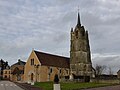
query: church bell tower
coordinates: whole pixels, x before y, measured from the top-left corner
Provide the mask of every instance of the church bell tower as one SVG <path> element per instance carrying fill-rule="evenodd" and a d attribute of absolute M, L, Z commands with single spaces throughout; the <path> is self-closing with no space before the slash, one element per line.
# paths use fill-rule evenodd
<path fill-rule="evenodd" d="M 76 76 L 82 76 L 86 75 L 84 76 L 90 76 L 91 78 L 92 70 L 92 65 L 91 58 L 90 47 L 89 42 L 88 31 L 85 30 L 84 26 L 81 25 L 80 18 L 80 14 L 78 13 L 77 25 L 76 26 L 74 30 L 73 29 L 72 27 L 71 30 L 71 39 L 70 54 L 70 68 L 71 74 L 75 75 Z"/>

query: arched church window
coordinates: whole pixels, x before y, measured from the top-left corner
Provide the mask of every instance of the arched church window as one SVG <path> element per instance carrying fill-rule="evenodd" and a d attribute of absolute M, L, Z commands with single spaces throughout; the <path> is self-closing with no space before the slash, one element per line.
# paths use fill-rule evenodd
<path fill-rule="evenodd" d="M 61 74 L 61 69 L 59 71 Z"/>
<path fill-rule="evenodd" d="M 34 59 L 35 58 L 31 59 L 31 65 L 34 65 Z"/>
<path fill-rule="evenodd" d="M 52 68 L 50 68 L 50 73 L 52 73 Z"/>

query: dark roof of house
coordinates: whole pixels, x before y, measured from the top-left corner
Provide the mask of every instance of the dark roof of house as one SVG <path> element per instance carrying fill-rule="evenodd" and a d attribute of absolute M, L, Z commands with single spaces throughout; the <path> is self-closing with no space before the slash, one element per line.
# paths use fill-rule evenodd
<path fill-rule="evenodd" d="M 41 65 L 50 66 L 58 67 L 63 68 L 70 68 L 70 58 L 65 57 L 61 56 L 54 55 L 46 53 L 35 51 L 34 51 L 38 58 L 41 64 Z"/>
<path fill-rule="evenodd" d="M 5 61 L 1 59 L 0 62 L 0 66 L 2 66 L 2 63 L 5 63 Z"/>
<path fill-rule="evenodd" d="M 5 69 L 9 70 L 10 68 L 9 64 L 8 67 L 7 65 Z"/>
<path fill-rule="evenodd" d="M 23 61 L 22 61 L 19 59 L 17 63 L 16 63 L 11 66 L 18 65 L 25 65 L 27 63 Z"/>
<path fill-rule="evenodd" d="M 2 58 L 0 61 L 0 69 L 2 70 L 6 69 L 10 69 L 10 66 L 9 66 L 7 61 L 4 61 Z"/>
<path fill-rule="evenodd" d="M 16 67 L 11 74 L 15 75 L 16 74 L 24 74 L 24 70 L 21 70 L 17 67 Z"/>

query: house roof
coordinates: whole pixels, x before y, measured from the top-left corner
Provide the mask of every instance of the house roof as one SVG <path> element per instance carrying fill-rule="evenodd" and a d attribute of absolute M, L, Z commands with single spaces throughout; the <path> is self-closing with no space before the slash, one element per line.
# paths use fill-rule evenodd
<path fill-rule="evenodd" d="M 15 65 L 23 65 L 23 66 L 27 63 L 23 61 L 22 61 L 19 59 L 17 63 L 13 64 L 11 67 Z"/>
<path fill-rule="evenodd" d="M 5 61 L 1 59 L 0 62 L 0 70 L 9 69 L 10 69 L 10 65 L 9 67 L 7 60 L 5 63 Z"/>
<path fill-rule="evenodd" d="M 9 64 L 8 67 L 7 65 L 5 69 L 7 70 L 11 69 L 10 68 Z"/>
<path fill-rule="evenodd" d="M 13 75 L 18 74 L 24 74 L 24 70 L 21 70 L 17 67 L 16 67 L 11 74 L 15 74 Z"/>
<path fill-rule="evenodd" d="M 41 65 L 51 66 L 63 68 L 69 68 L 70 66 L 70 58 L 65 57 L 61 56 L 59 56 L 51 54 L 41 52 L 37 51 L 34 51 L 36 55 L 41 63 Z"/>

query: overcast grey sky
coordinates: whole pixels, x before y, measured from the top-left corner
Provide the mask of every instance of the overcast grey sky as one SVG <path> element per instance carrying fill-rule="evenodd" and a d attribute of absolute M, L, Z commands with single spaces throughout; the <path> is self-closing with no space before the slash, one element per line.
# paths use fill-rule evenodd
<path fill-rule="evenodd" d="M 92 56 L 92 61 L 94 66 L 97 64 L 105 65 L 112 68 L 113 71 L 116 72 L 120 69 L 120 15 L 120 0 L 0 0 L 0 58 L 1 58 L 7 61 L 11 64 L 16 63 L 19 58 L 25 61 L 26 61 L 33 48 L 36 50 L 40 50 L 41 51 L 59 55 L 68 56 L 69 58 L 70 42 L 70 28 L 72 27 L 74 28 L 76 24 L 77 20 L 77 13 L 78 5 L 80 9 L 80 13 L 81 21 L 82 25 L 86 27 L 84 28 L 89 31 L 90 44 L 91 48 Z"/>

